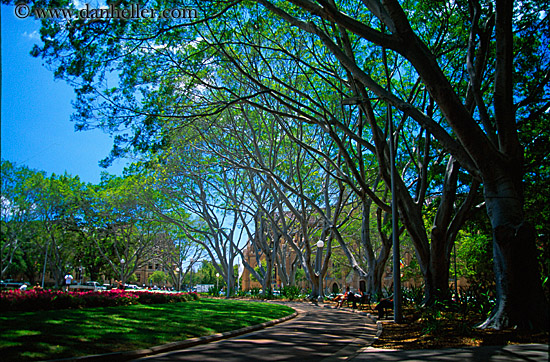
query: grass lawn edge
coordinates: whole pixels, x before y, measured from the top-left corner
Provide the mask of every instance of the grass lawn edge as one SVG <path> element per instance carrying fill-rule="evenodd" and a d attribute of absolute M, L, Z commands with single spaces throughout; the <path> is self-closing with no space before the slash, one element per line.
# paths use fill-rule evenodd
<path fill-rule="evenodd" d="M 292 319 L 298 316 L 298 312 L 294 310 L 294 313 L 281 318 L 231 331 L 193 338 L 181 341 L 167 343 L 165 344 L 144 349 L 129 351 L 115 352 L 104 354 L 98 354 L 71 358 L 54 360 L 51 361 L 127 361 L 143 357 L 189 348 L 194 346 L 213 342 L 245 334 L 263 329 Z"/>
<path fill-rule="evenodd" d="M 138 304 L 124 307 L 87 308 L 62 310 L 0 313 L 1 318 L 0 335 L 2 339 L 0 346 L 0 353 L 9 360 L 18 361 L 46 360 L 50 361 L 107 360 L 127 360 L 145 355 L 157 354 L 234 336 L 270 326 L 293 318 L 297 315 L 296 310 L 288 305 L 282 310 L 271 303 L 272 307 L 262 307 L 266 301 L 246 300 L 217 300 L 217 298 L 202 298 L 196 301 L 173 303 L 149 305 Z"/>

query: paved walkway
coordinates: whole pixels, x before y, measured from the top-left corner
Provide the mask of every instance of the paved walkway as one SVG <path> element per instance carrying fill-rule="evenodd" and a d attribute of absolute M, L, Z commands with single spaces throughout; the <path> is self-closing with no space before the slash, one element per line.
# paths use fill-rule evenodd
<path fill-rule="evenodd" d="M 507 361 L 549 361 L 548 345 L 536 344 L 429 350 L 401 350 L 397 351 L 377 349 L 370 347 L 376 336 L 377 326 L 371 319 L 364 315 L 352 312 L 348 309 L 334 309 L 327 306 L 317 306 L 310 303 L 286 303 L 298 311 L 298 316 L 288 321 L 260 330 L 226 339 L 195 346 L 171 352 L 156 354 L 152 356 L 141 358 L 135 361 L 301 361 L 382 361 L 490 361 L 494 362 Z"/>
<path fill-rule="evenodd" d="M 354 356 L 361 348 L 371 344 L 374 339 L 377 329 L 376 324 L 366 317 L 349 311 L 316 306 L 310 303 L 286 303 L 299 312 L 297 317 L 286 322 L 251 333 L 178 351 L 161 354 L 139 359 L 139 361 L 269 361 L 329 361 L 346 360 Z"/>

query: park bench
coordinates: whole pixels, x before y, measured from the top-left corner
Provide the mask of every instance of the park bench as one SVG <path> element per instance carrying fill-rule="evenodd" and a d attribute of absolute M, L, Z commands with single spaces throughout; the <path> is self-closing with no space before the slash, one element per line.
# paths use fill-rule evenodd
<path fill-rule="evenodd" d="M 358 295 L 354 294 L 355 298 L 353 299 L 349 299 L 345 302 L 347 302 L 347 306 L 349 307 L 349 303 L 354 303 L 357 308 L 360 309 L 365 309 L 370 308 L 370 294 L 364 293 L 359 299 Z"/>
<path fill-rule="evenodd" d="M 371 309 L 371 298 L 370 294 L 365 293 L 360 299 L 358 302 L 359 305 L 358 308 L 364 310 Z"/>

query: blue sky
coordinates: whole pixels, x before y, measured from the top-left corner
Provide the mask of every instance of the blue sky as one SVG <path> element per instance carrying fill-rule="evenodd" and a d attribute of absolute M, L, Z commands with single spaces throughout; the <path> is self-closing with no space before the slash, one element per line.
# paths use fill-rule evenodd
<path fill-rule="evenodd" d="M 120 175 L 124 166 L 124 161 L 117 161 L 107 169 L 100 168 L 97 162 L 107 156 L 112 146 L 112 138 L 98 130 L 79 132 L 74 132 L 74 124 L 69 120 L 73 110 L 71 103 L 75 99 L 73 89 L 63 81 L 54 81 L 53 73 L 44 66 L 42 59 L 34 58 L 29 54 L 34 44 L 40 44 L 38 33 L 40 23 L 30 18 L 24 19 L 16 18 L 13 11 L 15 7 L 2 5 L 1 16 L 2 85 L 1 106 L 1 158 L 34 169 L 59 174 L 67 173 L 79 176 L 85 182 L 99 183 L 101 171 Z"/>

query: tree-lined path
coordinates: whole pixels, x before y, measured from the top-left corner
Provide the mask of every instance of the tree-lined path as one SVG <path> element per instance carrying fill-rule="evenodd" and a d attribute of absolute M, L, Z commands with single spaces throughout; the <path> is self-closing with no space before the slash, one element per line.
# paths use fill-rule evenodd
<path fill-rule="evenodd" d="M 262 330 L 216 342 L 200 345 L 182 350 L 157 355 L 140 359 L 139 361 L 304 361 L 469 361 L 548 361 L 548 344 L 525 344 L 501 346 L 489 346 L 432 350 L 389 350 L 369 348 L 375 338 L 377 326 L 370 318 L 344 309 L 321 307 L 308 303 L 286 303 L 299 312 L 298 317 L 288 321 Z"/>
<path fill-rule="evenodd" d="M 185 1 L 194 14 L 194 19 L 42 19 L 35 9 L 57 9 L 58 1 L 38 1 L 28 15 L 42 21 L 40 40 L 30 54 L 41 59 L 56 75 L 76 89 L 74 121 L 76 130 L 101 129 L 113 136 L 113 152 L 100 163 L 107 166 L 121 157 L 133 160 L 123 177 L 105 176 L 99 185 L 83 185 L 76 176 L 48 177 L 6 162 L 2 164 L 3 247 L 0 268 L 3 279 L 24 277 L 32 283 L 49 271 L 58 287 L 68 268 L 95 277 L 154 284 L 150 277 L 135 272 L 148 265 L 167 270 L 154 281 L 169 280 L 179 288 L 192 285 L 193 265 L 203 261 L 212 266 L 208 284 L 223 282 L 227 297 L 239 293 L 240 262 L 266 295 L 286 287 L 309 290 L 311 299 L 349 287 L 363 290 L 377 301 L 386 296 L 383 274 L 392 269 L 396 320 L 400 321 L 400 274 L 406 287 L 423 285 L 414 303 L 423 308 L 446 307 L 458 300 L 471 311 L 483 315 L 482 329 L 545 331 L 549 322 L 549 208 L 550 153 L 547 128 L 550 106 L 550 17 L 544 0 L 434 1 L 359 0 L 353 1 L 300 0 L 210 1 Z M 157 6 L 161 12 L 174 3 L 144 1 L 143 6 Z M 128 2 L 116 2 L 117 11 L 130 11 Z M 67 5 L 75 15 L 80 4 Z"/>

